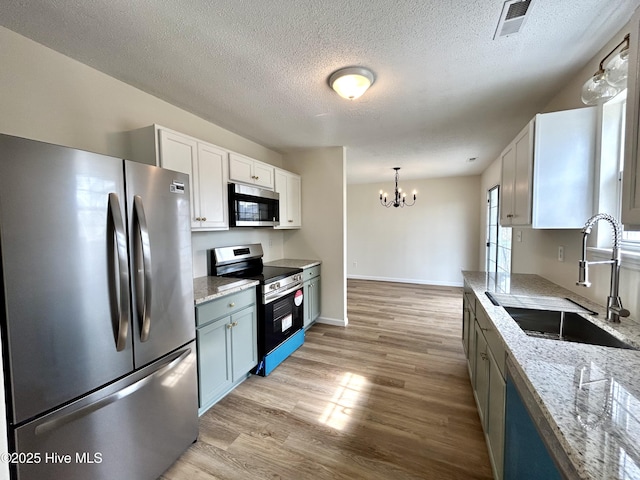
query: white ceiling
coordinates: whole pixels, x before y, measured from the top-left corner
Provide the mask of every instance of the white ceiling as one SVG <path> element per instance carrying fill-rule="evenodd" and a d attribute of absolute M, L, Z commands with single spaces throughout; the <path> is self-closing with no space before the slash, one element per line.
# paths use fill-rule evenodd
<path fill-rule="evenodd" d="M 286 152 L 296 148 L 346 145 L 348 183 L 391 181 L 394 166 L 400 166 L 403 179 L 479 174 L 526 123 L 626 24 L 640 0 L 534 0 L 521 33 L 493 40 L 504 0 L 137 0 L 7 0 L 0 5 L 0 24 L 10 29 L 278 152 Z M 329 89 L 327 79 L 334 70 L 355 64 L 373 69 L 377 81 L 363 97 L 351 103 Z"/>

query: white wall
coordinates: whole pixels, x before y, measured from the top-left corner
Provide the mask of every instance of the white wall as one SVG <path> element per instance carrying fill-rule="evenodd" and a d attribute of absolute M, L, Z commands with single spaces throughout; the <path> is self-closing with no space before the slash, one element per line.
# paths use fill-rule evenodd
<path fill-rule="evenodd" d="M 4 61 L 0 70 L 0 132 L 96 152 L 123 158 L 131 158 L 130 136 L 125 133 L 155 123 L 278 166 L 282 166 L 282 155 L 255 143 L 78 62 L 4 28 L 0 27 L 0 57 Z M 196 233 L 192 235 L 193 247 L 194 277 L 207 275 L 206 249 L 248 242 L 263 243 L 266 261 L 284 256 L 282 232 L 269 229 L 253 229 L 249 228 L 218 232 Z"/>
<path fill-rule="evenodd" d="M 124 132 L 156 123 L 234 151 L 280 166 L 282 160 L 281 155 L 133 87 L 117 80 L 0 26 L 0 56 L 2 63 L 0 70 L 0 84 L 2 91 L 0 98 L 0 132 L 120 157 L 130 157 L 130 145 Z"/>
<path fill-rule="evenodd" d="M 400 181 L 400 187 L 409 192 L 416 189 L 418 196 L 415 206 L 400 208 L 385 208 L 379 204 L 379 190 L 392 192 L 394 186 L 391 174 L 390 181 L 384 183 L 347 185 L 347 270 L 349 278 L 358 278 L 439 285 L 462 285 L 461 270 L 473 270 L 478 262 L 477 238 L 480 234 L 479 207 L 485 203 L 480 202 L 480 176 Z"/>
<path fill-rule="evenodd" d="M 321 272 L 321 316 L 319 322 L 343 326 L 347 325 L 345 249 L 346 235 L 345 225 L 346 211 L 346 150 L 342 147 L 327 147 L 294 152 L 285 156 L 285 168 L 302 176 L 302 213 L 303 229 L 284 232 L 284 253 L 287 258 L 318 259 L 322 261 Z"/>
<path fill-rule="evenodd" d="M 590 267 L 590 279 L 593 284 L 590 288 L 578 287 L 576 283 L 578 275 L 578 263 L 581 257 L 582 235 L 580 230 L 536 230 L 529 228 L 514 228 L 512 258 L 512 271 L 516 273 L 534 273 L 540 275 L 601 305 L 605 304 L 609 289 L 610 269 L 608 265 Z M 595 73 L 601 60 L 629 31 L 628 24 L 604 46 L 593 58 L 547 105 L 541 112 L 548 112 L 585 107 L 580 98 L 581 88 L 584 82 Z M 637 267 L 622 266 L 620 282 L 620 293 L 624 306 L 630 310 L 634 318 L 640 318 L 640 272 Z M 486 190 L 500 181 L 500 163 L 497 159 L 482 175 L 482 196 L 486 195 Z M 483 229 L 480 236 L 479 249 L 484 252 L 486 240 L 486 233 Z M 557 257 L 559 246 L 564 246 L 564 262 L 558 262 Z M 479 270 L 485 270 L 484 253 L 478 265 Z M 522 241 L 517 243 L 515 235 L 519 230 L 522 235 Z M 486 220 L 483 216 L 482 224 L 486 226 Z"/>

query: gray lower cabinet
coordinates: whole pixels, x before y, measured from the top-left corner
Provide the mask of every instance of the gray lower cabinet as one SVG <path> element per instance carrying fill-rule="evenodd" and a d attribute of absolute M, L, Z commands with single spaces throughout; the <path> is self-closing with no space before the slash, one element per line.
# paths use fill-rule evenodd
<path fill-rule="evenodd" d="M 255 290 L 251 289 L 226 296 L 197 306 L 196 311 L 198 362 L 199 413 L 201 415 L 240 383 L 248 377 L 250 371 L 257 363 L 257 318 Z"/>
<path fill-rule="evenodd" d="M 303 277 L 304 281 L 303 286 L 304 300 L 303 311 L 304 321 L 303 325 L 305 329 L 309 328 L 316 320 L 320 315 L 321 290 L 320 271 L 320 265 L 319 265 L 303 270 Z"/>
<path fill-rule="evenodd" d="M 466 294 L 463 300 L 463 344 L 468 340 L 468 347 L 465 345 L 473 391 L 486 440 L 495 478 L 499 480 L 503 480 L 504 458 L 505 414 L 506 385 L 505 378 L 505 363 L 506 357 L 505 348 L 497 332 L 484 310 L 476 300 L 473 294 L 470 299 Z M 473 302 L 475 312 L 470 308 Z"/>

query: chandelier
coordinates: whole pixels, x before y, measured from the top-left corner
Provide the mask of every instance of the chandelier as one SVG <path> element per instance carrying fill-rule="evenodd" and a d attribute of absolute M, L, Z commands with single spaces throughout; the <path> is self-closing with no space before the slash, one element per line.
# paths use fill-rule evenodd
<path fill-rule="evenodd" d="M 413 192 L 413 203 L 406 203 L 406 193 L 401 190 L 398 186 L 399 173 L 400 167 L 394 167 L 395 173 L 395 193 L 393 199 L 387 200 L 388 195 L 386 192 L 380 191 L 380 203 L 387 208 L 391 206 L 396 207 L 413 206 L 415 203 L 417 197 L 415 189 Z"/>

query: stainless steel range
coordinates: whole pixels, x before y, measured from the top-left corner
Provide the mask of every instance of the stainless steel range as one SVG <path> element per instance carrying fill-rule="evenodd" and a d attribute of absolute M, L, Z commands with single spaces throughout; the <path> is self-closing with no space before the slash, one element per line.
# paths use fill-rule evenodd
<path fill-rule="evenodd" d="M 263 250 L 261 244 L 250 244 L 240 246 L 222 247 L 209 250 L 208 261 L 209 275 L 254 279 L 259 281 L 258 292 L 258 300 L 261 304 L 258 309 L 258 347 L 259 363 L 253 373 L 266 376 L 304 342 L 303 319 L 303 292 L 302 269 L 285 267 L 263 266 Z"/>

